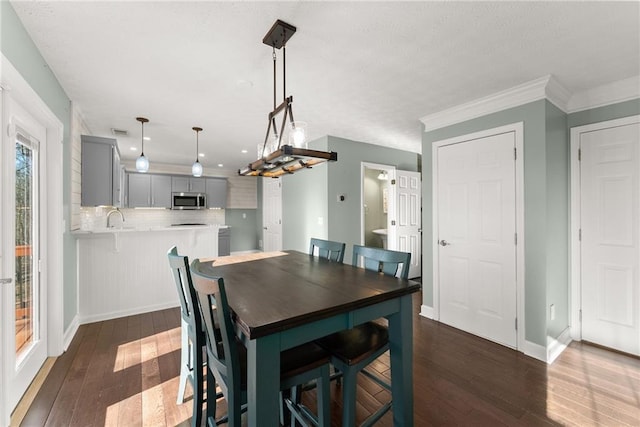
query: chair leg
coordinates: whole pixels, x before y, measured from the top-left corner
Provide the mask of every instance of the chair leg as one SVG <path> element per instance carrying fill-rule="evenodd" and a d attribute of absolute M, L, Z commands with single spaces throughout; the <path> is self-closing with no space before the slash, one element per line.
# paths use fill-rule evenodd
<path fill-rule="evenodd" d="M 191 362 L 190 358 L 188 332 L 188 325 L 183 318 L 182 320 L 181 331 L 181 352 L 179 388 L 178 390 L 176 404 L 183 404 L 187 380 L 190 372 L 190 366 Z"/>
<path fill-rule="evenodd" d="M 331 425 L 330 408 L 331 404 L 330 393 L 330 372 L 328 364 L 327 366 L 323 367 L 321 371 L 321 377 L 316 380 L 317 384 L 316 392 L 317 396 L 318 425 L 321 427 L 328 427 Z"/>
<path fill-rule="evenodd" d="M 356 407 L 357 374 L 359 373 L 354 369 L 340 369 L 343 373 L 343 383 L 342 387 L 343 397 L 343 409 L 342 426 L 354 426 L 356 417 L 355 411 Z"/>
<path fill-rule="evenodd" d="M 206 378 L 207 388 L 207 407 L 206 412 L 207 426 L 212 425 L 216 426 L 216 406 L 217 402 L 216 385 L 216 381 L 214 376 L 207 366 L 206 372 L 207 372 Z"/>
<path fill-rule="evenodd" d="M 193 372 L 192 379 L 193 377 L 193 404 L 192 427 L 201 427 L 203 415 L 203 411 L 204 395 L 202 365 L 203 367 L 203 355 L 202 351 L 192 351 L 193 360 L 193 364 L 192 368 Z M 214 393 L 215 395 L 215 388 Z"/>

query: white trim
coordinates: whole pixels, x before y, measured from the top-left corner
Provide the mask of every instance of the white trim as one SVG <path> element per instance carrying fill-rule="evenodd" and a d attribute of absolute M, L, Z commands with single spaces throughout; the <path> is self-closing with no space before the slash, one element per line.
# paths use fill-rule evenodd
<path fill-rule="evenodd" d="M 580 264 L 581 256 L 581 248 L 579 238 L 579 230 L 581 226 L 580 218 L 581 216 L 580 208 L 581 204 L 580 196 L 581 192 L 580 187 L 580 164 L 578 160 L 578 151 L 580 147 L 580 134 L 608 128 L 629 125 L 629 124 L 640 123 L 640 114 L 619 119 L 604 121 L 571 128 L 570 137 L 570 150 L 571 178 L 570 187 L 571 192 L 570 207 L 570 236 L 571 240 L 570 267 L 571 274 L 570 281 L 570 332 L 572 340 L 581 341 L 581 324 L 580 320 L 581 300 L 581 268 Z"/>
<path fill-rule="evenodd" d="M 429 306 L 423 304 L 422 306 L 421 304 L 421 310 L 419 314 L 424 317 L 430 319 L 434 320 L 434 311 L 433 307 L 429 307 Z"/>
<path fill-rule="evenodd" d="M 126 310 L 121 310 L 98 314 L 92 315 L 79 315 L 79 323 L 84 324 L 114 319 L 129 316 L 167 309 L 180 306 L 174 301 L 170 302 L 139 307 Z"/>
<path fill-rule="evenodd" d="M 516 348 L 521 350 L 522 346 L 525 341 L 525 262 L 524 189 L 524 122 L 519 122 L 495 128 L 433 142 L 432 147 L 432 221 L 433 239 L 431 243 L 433 256 L 433 274 L 432 278 L 433 288 L 433 319 L 439 320 L 439 279 L 438 238 L 437 234 L 438 226 L 438 211 L 437 207 L 438 193 L 438 148 L 444 146 L 505 133 L 514 132 L 515 144 L 517 154 L 515 167 L 516 205 L 516 231 L 518 238 L 516 249 L 516 282 L 518 330 Z M 429 242 L 422 242 L 424 247 Z"/>
<path fill-rule="evenodd" d="M 71 342 L 75 336 L 80 325 L 79 318 L 76 314 L 73 319 L 70 325 L 67 329 L 64 334 L 63 345 L 64 351 L 66 352 Z"/>
<path fill-rule="evenodd" d="M 550 338 L 548 339 L 547 348 L 547 358 L 546 362 L 551 365 L 557 358 L 567 347 L 572 341 L 570 331 L 570 327 L 567 327 L 556 339 Z"/>
<path fill-rule="evenodd" d="M 630 78 L 599 86 L 591 89 L 576 93 L 571 97 L 567 106 L 567 112 L 572 113 L 631 100 L 640 98 L 640 76 L 635 76 Z"/>
<path fill-rule="evenodd" d="M 439 112 L 422 117 L 420 121 L 425 125 L 424 132 L 428 132 L 437 129 L 525 104 L 542 99 L 547 99 L 563 111 L 566 111 L 566 107 L 571 95 L 553 76 L 548 75 L 506 90 L 447 109 Z"/>
<path fill-rule="evenodd" d="M 529 341 L 525 341 L 521 351 L 526 355 L 533 358 L 537 359 L 546 363 L 547 361 L 547 350 L 545 346 L 534 343 Z"/>

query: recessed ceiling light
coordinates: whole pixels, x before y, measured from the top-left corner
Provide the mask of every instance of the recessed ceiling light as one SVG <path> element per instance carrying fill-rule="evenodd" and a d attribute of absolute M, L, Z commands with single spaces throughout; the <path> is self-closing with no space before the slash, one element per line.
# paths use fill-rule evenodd
<path fill-rule="evenodd" d="M 237 81 L 237 86 L 241 88 L 249 88 L 253 87 L 253 82 L 248 80 L 244 80 L 242 79 Z"/>
<path fill-rule="evenodd" d="M 198 157 L 205 157 L 205 155 L 206 154 L 202 153 L 197 154 L 200 156 Z"/>
<path fill-rule="evenodd" d="M 148 141 L 152 138 L 148 137 L 144 137 L 145 142 L 146 141 Z"/>
<path fill-rule="evenodd" d="M 224 164 L 220 163 L 219 162 L 218 167 L 223 167 L 223 165 Z"/>
<path fill-rule="evenodd" d="M 133 146 L 129 148 L 131 149 L 129 150 L 133 151 L 137 151 L 137 147 Z"/>
<path fill-rule="evenodd" d="M 245 154 L 248 153 L 248 150 L 244 149 L 240 151 L 242 152 L 241 153 Z"/>

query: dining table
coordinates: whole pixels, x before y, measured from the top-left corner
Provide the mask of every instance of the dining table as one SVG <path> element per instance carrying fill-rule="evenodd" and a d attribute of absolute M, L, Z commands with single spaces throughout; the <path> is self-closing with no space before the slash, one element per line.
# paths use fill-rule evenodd
<path fill-rule="evenodd" d="M 302 252 L 288 251 L 249 253 L 201 260 L 203 272 L 224 279 L 227 296 L 239 334 L 247 347 L 247 416 L 249 426 L 279 426 L 279 394 L 280 352 L 338 331 L 349 329 L 364 322 L 385 317 L 388 321 L 391 373 L 392 411 L 394 426 L 413 426 L 412 342 L 412 293 L 420 291 L 420 283 L 387 275 L 348 264 L 334 262 Z"/>

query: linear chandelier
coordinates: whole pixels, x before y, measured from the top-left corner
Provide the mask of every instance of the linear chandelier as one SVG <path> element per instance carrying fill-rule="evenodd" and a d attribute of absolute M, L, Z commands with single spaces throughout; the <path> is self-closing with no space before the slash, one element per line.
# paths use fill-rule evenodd
<path fill-rule="evenodd" d="M 244 176 L 259 176 L 275 178 L 309 168 L 328 161 L 337 161 L 337 153 L 307 149 L 306 132 L 306 123 L 294 120 L 292 105 L 293 101 L 293 96 L 286 96 L 286 43 L 296 31 L 295 27 L 278 19 L 263 39 L 263 43 L 272 47 L 273 67 L 273 109 L 268 116 L 267 130 L 264 142 L 258 145 L 258 159 L 245 167 L 238 170 L 238 174 Z M 283 55 L 283 102 L 276 106 L 276 49 L 282 49 Z M 283 134 L 288 131 L 288 143 L 283 143 Z M 281 119 L 279 128 L 276 119 Z"/>

